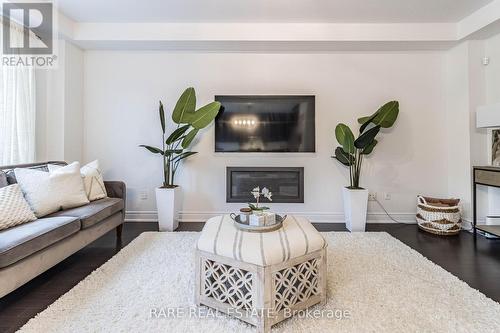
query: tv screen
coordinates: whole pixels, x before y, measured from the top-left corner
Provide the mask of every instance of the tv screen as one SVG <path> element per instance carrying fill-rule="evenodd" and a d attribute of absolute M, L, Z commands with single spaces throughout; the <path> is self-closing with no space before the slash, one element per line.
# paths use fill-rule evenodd
<path fill-rule="evenodd" d="M 215 121 L 215 152 L 315 152 L 315 96 L 216 96 L 215 100 L 221 102 L 222 107 Z"/>

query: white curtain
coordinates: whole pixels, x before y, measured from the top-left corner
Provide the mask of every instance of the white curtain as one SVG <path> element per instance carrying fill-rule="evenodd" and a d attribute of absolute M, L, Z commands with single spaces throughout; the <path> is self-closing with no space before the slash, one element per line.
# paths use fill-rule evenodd
<path fill-rule="evenodd" d="M 0 165 L 4 165 L 33 162 L 35 159 L 35 131 L 36 109 L 35 73 L 33 67 L 21 66 L 12 67 L 2 65 L 0 72 Z M 10 26 L 11 33 L 10 38 L 23 38 L 22 31 L 18 28 Z M 2 28 L 7 28 L 3 24 Z"/>

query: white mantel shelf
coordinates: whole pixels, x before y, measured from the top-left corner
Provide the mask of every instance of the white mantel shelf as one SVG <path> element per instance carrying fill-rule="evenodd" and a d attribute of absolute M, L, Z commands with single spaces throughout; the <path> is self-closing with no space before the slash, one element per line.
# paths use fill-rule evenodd
<path fill-rule="evenodd" d="M 492 104 L 478 107 L 476 113 L 476 128 L 487 128 L 500 127 L 500 103 L 496 104 Z"/>

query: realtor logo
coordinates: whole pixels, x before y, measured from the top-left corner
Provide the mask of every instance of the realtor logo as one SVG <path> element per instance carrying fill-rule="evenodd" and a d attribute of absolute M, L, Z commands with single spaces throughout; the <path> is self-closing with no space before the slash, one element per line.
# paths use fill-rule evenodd
<path fill-rule="evenodd" d="M 21 1 L 17 2 L 9 1 L 3 1 L 2 6 L 3 24 L 1 24 L 2 28 L 2 65 L 15 67 L 24 66 L 42 68 L 55 68 L 57 56 L 54 53 L 55 49 L 54 26 L 55 17 L 54 12 L 54 7 L 52 2 L 41 2 Z"/>
<path fill-rule="evenodd" d="M 3 33 L 3 54 L 46 54 L 52 54 L 53 50 L 53 4 L 45 2 L 44 3 L 38 2 L 20 2 L 14 3 L 8 2 L 4 2 L 2 11 L 4 20 Z M 18 36 L 14 36 L 16 24 L 22 31 L 22 38 Z"/>

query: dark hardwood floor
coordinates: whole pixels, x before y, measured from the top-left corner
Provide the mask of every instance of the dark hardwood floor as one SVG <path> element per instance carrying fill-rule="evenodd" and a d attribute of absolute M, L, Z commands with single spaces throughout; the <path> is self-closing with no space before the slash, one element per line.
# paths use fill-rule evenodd
<path fill-rule="evenodd" d="M 0 332 L 13 332 L 73 287 L 91 272 L 100 266 L 141 233 L 145 231 L 157 231 L 157 223 L 126 223 L 123 230 L 122 243 L 117 245 L 114 231 L 112 231 L 10 294 L 0 299 Z M 414 225 L 390 224 L 368 224 L 368 231 L 385 231 L 422 254 L 429 259 L 494 300 L 500 303 L 500 240 L 490 240 L 480 236 L 475 240 L 472 234 L 464 232 L 455 237 L 441 237 L 422 232 Z M 317 229 L 321 231 L 345 231 L 343 224 L 316 224 Z M 178 231 L 198 231 L 202 229 L 203 223 L 182 223 Z"/>

